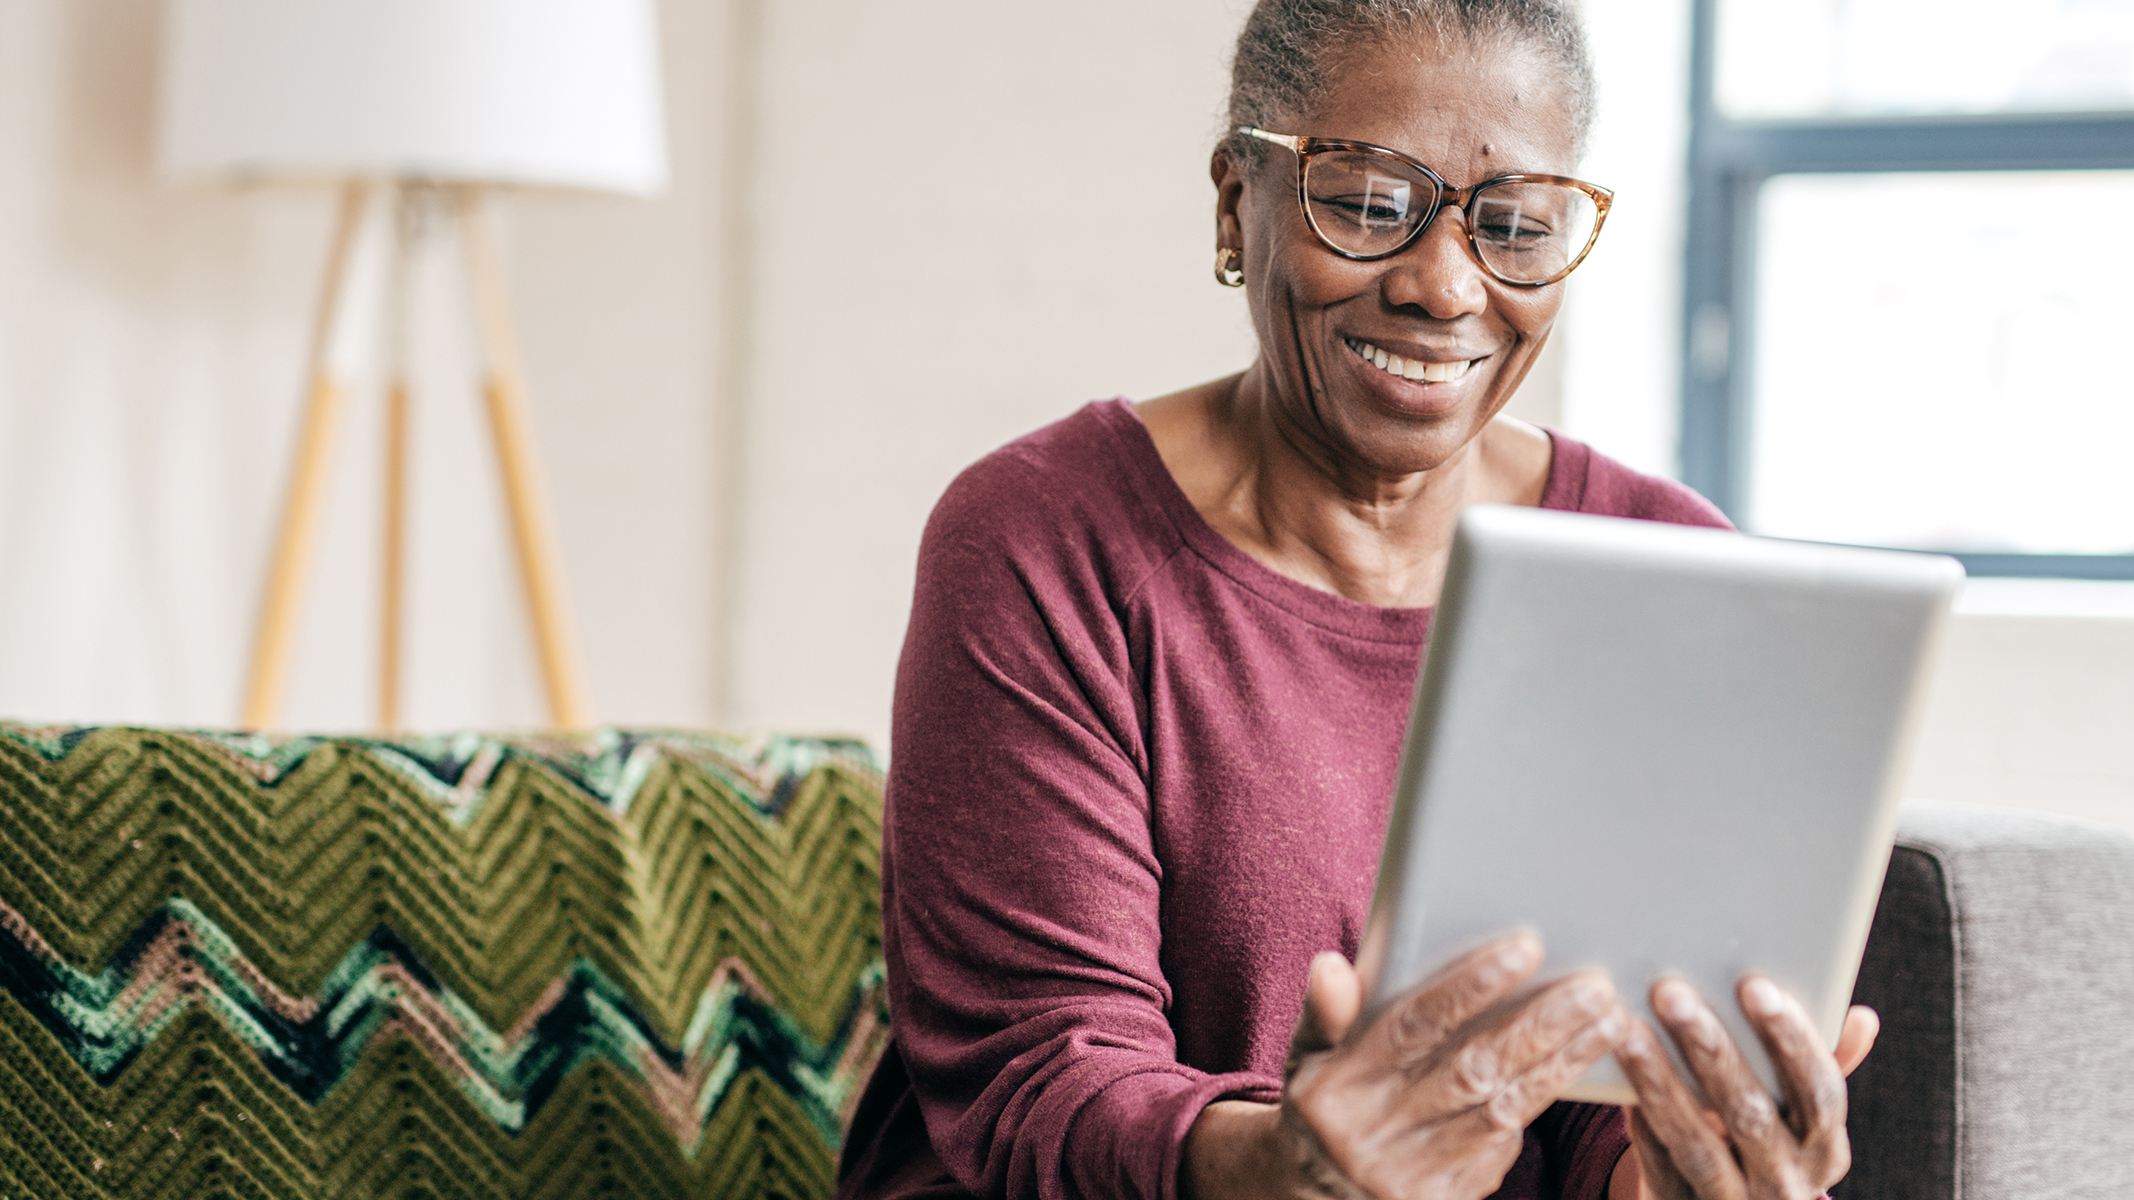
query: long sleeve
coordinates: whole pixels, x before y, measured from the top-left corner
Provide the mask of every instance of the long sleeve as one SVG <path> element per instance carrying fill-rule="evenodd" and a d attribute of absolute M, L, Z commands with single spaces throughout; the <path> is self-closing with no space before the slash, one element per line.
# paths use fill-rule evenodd
<path fill-rule="evenodd" d="M 1256 1074 L 1208 1075 L 1181 1065 L 1166 1012 L 1173 996 L 1160 965 L 1163 870 L 1154 843 L 1141 723 L 1125 635 L 1109 597 L 1131 591 L 1135 580 L 1116 574 L 1156 565 L 1108 563 L 1076 542 L 1078 521 L 1056 521 L 1027 501 L 1044 480 L 998 458 L 965 475 L 939 505 L 920 554 L 914 611 L 899 672 L 885 832 L 885 936 L 897 1041 L 936 1153 L 963 1186 L 981 1195 L 1172 1197 L 1184 1136 L 1202 1107 L 1219 1096 L 1273 1097 L 1279 1082 Z"/>
<path fill-rule="evenodd" d="M 1620 1107 L 1557 1102 L 1529 1127 L 1529 1145 L 1540 1144 L 1544 1178 L 1535 1193 L 1560 1196 L 1565 1200 L 1606 1200 L 1615 1165 L 1630 1146 L 1626 1115 Z"/>

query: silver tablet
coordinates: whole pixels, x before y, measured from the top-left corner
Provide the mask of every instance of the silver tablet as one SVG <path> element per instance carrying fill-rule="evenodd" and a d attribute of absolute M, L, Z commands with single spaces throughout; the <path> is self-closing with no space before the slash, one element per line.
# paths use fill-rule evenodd
<path fill-rule="evenodd" d="M 1374 1011 L 1458 953 L 1515 926 L 1538 930 L 1548 952 L 1543 979 L 1589 965 L 1604 969 L 1636 1011 L 1661 973 L 1682 975 L 1712 1003 L 1769 1087 L 1778 1086 L 1768 1060 L 1733 999 L 1744 972 L 1763 971 L 1798 997 L 1833 1045 L 1843 1020 L 1891 845 L 1898 788 L 1928 663 L 1963 570 L 1947 557 L 1769 541 L 1700 528 L 1485 505 L 1463 513 L 1416 696 L 1361 964 Z M 1566 1093 L 1572 1099 L 1628 1104 L 1633 1094 L 1610 1058 Z"/>

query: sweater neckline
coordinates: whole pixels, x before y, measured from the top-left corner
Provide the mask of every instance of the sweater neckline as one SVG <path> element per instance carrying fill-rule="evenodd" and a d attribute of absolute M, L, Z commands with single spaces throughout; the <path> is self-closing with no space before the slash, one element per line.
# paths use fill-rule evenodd
<path fill-rule="evenodd" d="M 1383 607 L 1325 591 L 1274 570 L 1234 544 L 1205 520 L 1171 475 L 1140 416 L 1128 399 L 1121 397 L 1090 404 L 1092 413 L 1116 435 L 1139 491 L 1163 513 L 1188 548 L 1209 565 L 1251 593 L 1312 624 L 1350 636 L 1373 641 L 1421 644 L 1427 636 L 1434 607 Z M 1540 508 L 1576 509 L 1582 474 L 1569 461 L 1582 446 L 1547 428 L 1553 454 Z"/>

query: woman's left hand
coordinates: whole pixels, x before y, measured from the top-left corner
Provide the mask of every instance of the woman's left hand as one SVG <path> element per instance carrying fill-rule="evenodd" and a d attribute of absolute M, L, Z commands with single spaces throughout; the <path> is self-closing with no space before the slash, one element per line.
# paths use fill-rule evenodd
<path fill-rule="evenodd" d="M 1850 1165 L 1846 1078 L 1871 1048 L 1880 1024 L 1872 1010 L 1856 1006 L 1849 1012 L 1835 1053 L 1826 1049 L 1800 1005 L 1766 978 L 1751 975 L 1740 983 L 1737 999 L 1781 1077 L 1784 1107 L 1771 1097 L 1710 1008 L 1689 986 L 1676 979 L 1654 984 L 1651 1006 L 1680 1050 L 1710 1104 L 1700 1101 L 1678 1073 L 1649 1026 L 1640 1021 L 1616 1052 L 1619 1062 L 1639 1097 L 1629 1114 L 1634 1149 L 1617 1172 L 1610 1196 L 1660 1200 L 1812 1200 L 1845 1175 Z"/>

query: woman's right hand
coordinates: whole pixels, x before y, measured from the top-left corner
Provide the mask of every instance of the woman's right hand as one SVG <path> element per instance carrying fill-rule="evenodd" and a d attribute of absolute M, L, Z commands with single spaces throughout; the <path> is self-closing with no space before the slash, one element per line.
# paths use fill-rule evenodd
<path fill-rule="evenodd" d="M 1542 946 L 1532 934 L 1502 936 L 1461 958 L 1392 1004 L 1356 1037 L 1349 1036 L 1361 1008 L 1361 986 L 1353 967 L 1338 954 L 1321 954 L 1312 961 L 1305 1011 L 1295 1029 L 1279 1106 L 1220 1101 L 1203 1112 L 1186 1141 L 1185 1183 L 1195 1200 L 1252 1196 L 1390 1200 L 1466 1200 L 1492 1194 L 1520 1153 L 1525 1127 L 1590 1067 L 1614 1049 L 1631 1027 L 1610 983 L 1598 973 L 1582 972 L 1552 983 L 1498 1012 L 1490 1011 L 1517 992 L 1542 964 Z"/>

